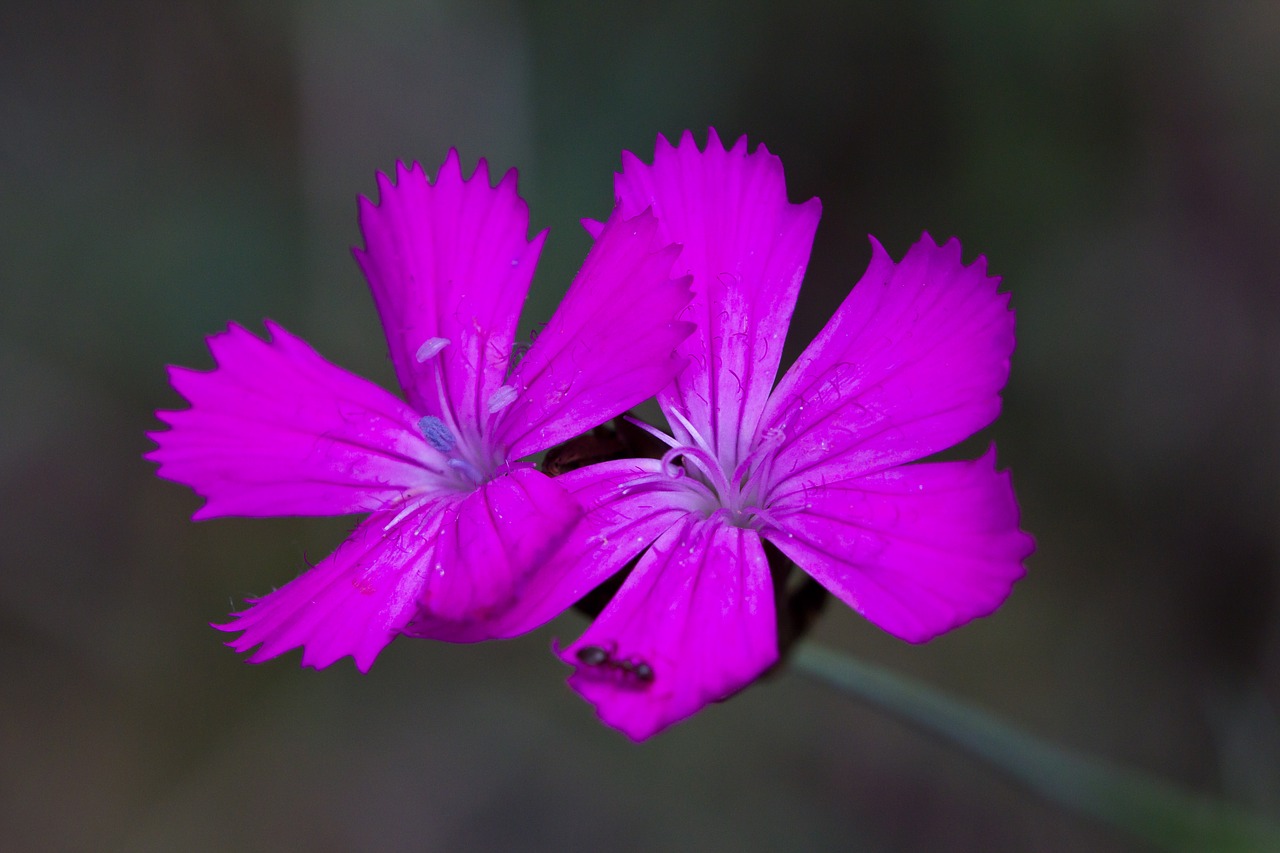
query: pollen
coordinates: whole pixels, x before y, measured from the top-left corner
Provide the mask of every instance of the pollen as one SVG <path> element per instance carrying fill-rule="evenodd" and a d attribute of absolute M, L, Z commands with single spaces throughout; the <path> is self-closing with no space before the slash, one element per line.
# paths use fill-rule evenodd
<path fill-rule="evenodd" d="M 487 403 L 487 407 L 490 414 L 494 414 L 508 406 L 515 401 L 518 396 L 517 390 L 512 385 L 502 385 L 492 394 Z"/>
<path fill-rule="evenodd" d="M 424 363 L 438 354 L 447 346 L 450 344 L 450 340 L 442 337 L 433 337 L 426 340 L 418 349 L 415 354 L 416 361 L 420 363 Z"/>
<path fill-rule="evenodd" d="M 450 453 L 457 444 L 456 438 L 440 418 L 429 415 L 422 418 L 418 424 L 418 428 L 433 448 L 442 453 Z"/>

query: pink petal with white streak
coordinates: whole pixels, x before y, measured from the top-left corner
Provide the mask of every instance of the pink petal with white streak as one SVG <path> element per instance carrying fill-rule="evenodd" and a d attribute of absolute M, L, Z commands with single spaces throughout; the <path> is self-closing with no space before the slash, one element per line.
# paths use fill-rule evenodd
<path fill-rule="evenodd" d="M 987 277 L 984 257 L 967 267 L 962 264 L 960 244 L 954 239 L 939 248 L 925 235 L 897 266 L 873 239 L 873 262 L 821 333 L 786 373 L 771 400 L 761 427 L 776 430 L 784 438 L 774 452 L 772 480 L 793 479 L 799 483 L 831 482 L 915 460 L 954 445 L 993 421 L 1000 411 L 1000 392 L 1007 380 L 1014 341 L 1014 315 L 1008 308 L 1009 294 L 997 292 L 998 278 Z"/>
<path fill-rule="evenodd" d="M 396 514 L 389 512 L 377 513 L 364 520 L 334 553 L 284 587 L 251 602 L 248 609 L 234 614 L 228 623 L 215 626 L 222 630 L 244 632 L 227 644 L 241 653 L 260 646 L 248 661 L 255 663 L 264 661 L 298 647 L 303 647 L 302 664 L 321 669 L 350 654 L 361 671 L 367 671 L 380 651 L 394 638 L 416 610 L 418 596 L 434 561 L 433 546 L 442 523 L 448 514 L 448 500 L 425 506 L 388 528 Z"/>
<path fill-rule="evenodd" d="M 418 415 L 389 392 L 326 361 L 306 343 L 270 321 L 265 322 L 272 338 L 266 342 L 235 324 L 207 341 L 218 366 L 210 372 L 171 367 L 172 385 L 193 404 L 186 410 L 156 412 L 172 429 L 149 434 L 159 445 L 145 457 L 160 463 L 159 476 L 188 485 L 208 500 L 194 516 L 198 519 L 225 516 L 325 515 L 377 510 L 401 499 L 405 492 L 433 482 L 431 471 L 444 471 L 444 461 L 417 430 Z"/>
<path fill-rule="evenodd" d="M 569 683 L 595 706 L 602 720 L 638 741 L 747 686 L 777 660 L 776 624 L 771 580 L 761 541 L 755 532 L 690 515 L 664 533 L 638 564 L 613 600 L 582 637 L 560 653 L 563 660 L 577 668 Z M 610 662 L 593 666 L 579 659 L 579 651 L 590 647 L 608 654 Z M 635 667 L 642 663 L 651 668 L 651 681 L 635 678 Z"/>
<path fill-rule="evenodd" d="M 487 420 L 489 400 L 503 384 L 517 321 L 547 232 L 528 240 L 528 207 L 517 193 L 515 170 L 508 172 L 496 187 L 491 187 L 487 164 L 482 159 L 471 178 L 463 179 L 457 151 L 451 150 L 433 183 L 418 164 L 397 166 L 395 181 L 382 174 L 378 176 L 380 203 L 360 200 L 360 221 L 367 248 L 353 250 L 368 280 L 386 332 L 391 360 L 412 406 L 459 427 L 476 427 Z M 435 369 L 441 366 L 452 417 L 442 412 Z M 448 339 L 449 345 L 428 359 L 422 347 L 435 339 Z"/>
<path fill-rule="evenodd" d="M 469 642 L 517 636 L 537 628 L 555 618 L 637 556 L 660 535 L 686 515 L 684 510 L 671 504 L 672 493 L 627 489 L 637 478 L 660 471 L 658 460 L 637 459 L 591 465 L 559 476 L 554 480 L 582 505 L 587 515 L 568 538 L 568 544 L 528 577 L 512 607 L 491 619 L 480 621 L 444 620 L 420 613 L 405 629 L 405 634 L 455 642 Z"/>
<path fill-rule="evenodd" d="M 526 579 L 537 571 L 563 546 L 582 514 L 581 506 L 560 484 L 534 469 L 524 467 L 490 481 L 450 507 L 435 546 L 435 561 L 427 575 L 417 601 L 422 617 L 456 621 L 488 620 L 497 616 L 517 598 Z"/>
<path fill-rule="evenodd" d="M 779 528 L 764 533 L 783 553 L 857 612 L 890 633 L 910 642 L 922 642 L 997 609 L 1024 573 L 1023 560 L 1034 550 L 1033 538 L 1018 529 L 1019 513 L 1008 473 L 994 471 L 994 447 L 976 461 L 911 464 L 825 486 L 814 486 L 781 496 L 771 508 Z"/>
<path fill-rule="evenodd" d="M 508 381 L 519 392 L 495 429 L 495 440 L 510 448 L 511 458 L 520 458 L 572 438 L 650 398 L 673 379 L 686 362 L 675 354 L 676 347 L 694 331 L 693 325 L 676 319 L 691 299 L 688 279 L 671 279 L 671 266 L 678 249 L 658 239 L 658 224 L 648 211 L 624 220 L 616 211 L 590 252 L 563 301 Z"/>
<path fill-rule="evenodd" d="M 687 131 L 674 148 L 664 137 L 658 139 L 652 167 L 628 153 L 623 154 L 623 172 L 615 178 L 615 189 L 625 215 L 651 207 L 660 220 L 662 239 L 683 245 L 675 271 L 693 274 L 694 299 L 686 318 L 697 322 L 699 330 L 678 349 L 693 363 L 659 398 L 665 409 L 678 408 L 703 434 L 723 464 L 731 471 L 743 457 L 776 378 L 785 336 L 808 259 L 821 208 L 817 198 L 800 205 L 788 203 L 782 163 L 763 146 L 748 154 L 745 136 L 727 152 L 712 129 L 704 153 Z"/>

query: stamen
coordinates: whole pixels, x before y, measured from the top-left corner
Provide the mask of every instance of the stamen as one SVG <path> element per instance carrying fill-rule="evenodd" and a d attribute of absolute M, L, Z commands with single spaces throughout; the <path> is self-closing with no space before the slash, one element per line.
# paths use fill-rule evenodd
<path fill-rule="evenodd" d="M 734 471 L 733 478 L 735 482 L 743 482 L 749 474 L 750 466 L 767 454 L 771 454 L 782 442 L 785 438 L 785 431 L 779 427 L 774 427 L 764 431 L 761 442 L 747 455 Z M 762 475 L 766 470 L 770 460 L 766 459 L 757 473 Z"/>
<path fill-rule="evenodd" d="M 674 408 L 667 414 L 674 417 L 696 445 L 703 448 L 709 448 L 710 446 L 706 440 L 697 430 L 683 413 Z"/>
<path fill-rule="evenodd" d="M 384 532 L 399 524 L 403 519 L 421 507 L 427 500 L 426 496 L 409 499 L 403 509 L 384 526 Z"/>
<path fill-rule="evenodd" d="M 679 442 L 675 439 L 659 429 L 645 422 L 624 414 L 623 418 L 629 423 L 643 430 L 670 447 L 674 448 L 679 446 Z"/>
<path fill-rule="evenodd" d="M 451 432 L 462 432 L 457 427 L 458 422 L 452 407 L 451 397 L 446 387 L 444 376 L 443 365 L 438 361 L 432 361 L 430 370 L 434 377 L 441 405 L 441 411 L 445 425 L 450 428 Z M 437 339 L 444 340 L 448 343 L 447 339 Z"/>
<path fill-rule="evenodd" d="M 672 485 L 672 480 L 677 479 L 686 475 L 682 468 L 677 468 L 675 473 L 665 470 L 661 472 L 645 475 L 635 480 L 631 481 L 621 489 L 621 495 L 626 496 L 654 492 L 670 492 L 685 487 L 682 483 L 678 488 Z M 711 494 L 706 486 L 695 480 L 690 480 L 687 485 L 700 487 L 705 494 Z"/>
<path fill-rule="evenodd" d="M 473 464 L 465 459 L 452 458 L 448 460 L 449 466 L 455 470 L 461 473 L 477 486 L 481 485 L 485 482 L 485 478 L 481 471 Z"/>
<path fill-rule="evenodd" d="M 662 473 L 668 478 L 678 480 L 687 477 L 687 472 L 683 466 L 675 464 L 675 460 L 681 456 L 679 448 L 675 448 L 664 454 L 660 461 Z"/>
<path fill-rule="evenodd" d="M 442 453 L 450 453 L 457 444 L 456 438 L 441 419 L 431 414 L 422 418 L 418 424 L 419 429 L 433 448 Z"/>
<path fill-rule="evenodd" d="M 415 355 L 417 362 L 423 363 L 437 355 L 443 349 L 450 344 L 450 340 L 442 337 L 433 337 L 428 339 L 420 346 Z"/>
<path fill-rule="evenodd" d="M 753 519 L 756 523 L 751 526 L 758 531 L 762 531 L 766 529 L 782 530 L 773 513 L 764 507 L 756 506 L 751 506 L 744 508 L 743 514 Z"/>
<path fill-rule="evenodd" d="M 674 468 L 674 459 L 683 458 L 700 469 L 711 482 L 709 490 L 714 498 L 718 498 L 717 502 L 722 502 L 730 499 L 731 487 L 719 465 L 707 452 L 699 448 L 685 446 L 673 448 L 662 457 L 663 471 L 667 472 Z"/>
<path fill-rule="evenodd" d="M 504 384 L 495 391 L 491 396 L 488 402 L 487 407 L 490 414 L 496 413 L 507 407 L 517 399 L 518 395 L 517 389 L 513 386 Z"/>

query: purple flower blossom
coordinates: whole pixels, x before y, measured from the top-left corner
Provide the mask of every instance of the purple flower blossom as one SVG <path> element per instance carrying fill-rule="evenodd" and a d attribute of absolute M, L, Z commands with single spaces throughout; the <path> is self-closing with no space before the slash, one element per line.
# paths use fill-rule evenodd
<path fill-rule="evenodd" d="M 669 278 L 677 248 L 661 248 L 654 216 L 640 211 L 610 218 L 557 312 L 517 365 L 509 364 L 517 321 L 546 233 L 527 240 L 528 208 L 517 194 L 514 170 L 493 188 L 484 160 L 470 179 L 463 178 L 456 152 L 451 151 L 433 184 L 418 166 L 398 166 L 395 182 L 379 174 L 380 205 L 361 198 L 360 221 L 367 247 L 354 252 L 370 284 L 405 401 L 323 359 L 306 343 L 268 320 L 266 342 L 235 325 L 208 340 L 217 368 L 207 373 L 171 367 L 171 381 L 192 408 L 157 413 L 172 429 L 153 433 L 160 476 L 191 486 L 208 500 L 194 517 L 372 513 L 333 554 L 285 586 L 257 600 L 219 628 L 243 633 L 229 644 L 240 652 L 257 646 L 254 663 L 302 646 L 303 664 L 321 668 L 348 654 L 362 671 L 414 617 L 429 617 L 443 632 L 501 619 L 535 568 L 551 564 L 582 514 L 580 503 L 555 481 L 520 460 L 576 435 L 650 397 L 672 379 L 684 361 L 673 352 L 694 327 L 675 318 L 689 301 L 688 281 Z"/>
<path fill-rule="evenodd" d="M 954 445 L 996 419 L 1014 345 L 1014 317 L 982 259 L 966 267 L 955 239 L 939 247 L 925 235 L 896 265 L 874 239 L 871 266 L 823 330 L 774 388 L 784 339 L 819 219 L 820 202 L 788 203 L 781 162 L 762 147 L 748 154 L 745 138 L 726 152 L 713 130 L 704 153 L 687 132 L 676 147 L 660 137 L 652 167 L 625 153 L 615 189 L 624 213 L 653 208 L 663 237 L 684 246 L 675 269 L 693 274 L 694 300 L 687 315 L 699 329 L 678 348 L 691 364 L 657 398 L 672 430 L 664 458 L 606 462 L 569 472 L 558 479 L 591 511 L 587 552 L 576 565 L 541 574 L 519 606 L 530 623 L 547 618 L 639 556 L 639 561 L 592 626 L 560 655 L 577 669 L 570 681 L 608 723 L 639 740 L 746 686 L 778 658 L 774 587 L 763 543 L 769 542 L 846 604 L 885 630 L 910 642 L 922 642 L 994 610 L 1006 598 L 1034 544 L 1018 527 L 1018 510 L 1008 475 L 995 471 L 993 448 L 976 461 L 907 464 Z"/>

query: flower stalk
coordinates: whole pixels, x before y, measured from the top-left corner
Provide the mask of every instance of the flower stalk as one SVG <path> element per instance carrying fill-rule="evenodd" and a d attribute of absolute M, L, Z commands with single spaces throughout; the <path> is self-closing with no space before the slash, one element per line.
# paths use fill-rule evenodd
<path fill-rule="evenodd" d="M 1070 812 L 1111 826 L 1160 850 L 1187 853 L 1206 851 L 1280 851 L 1280 826 L 1235 805 L 1188 792 L 1150 774 L 1068 750 L 1014 726 L 989 713 L 945 695 L 922 683 L 806 642 L 793 651 L 791 667 L 806 676 L 874 706 L 985 762 L 1046 800 Z"/>

